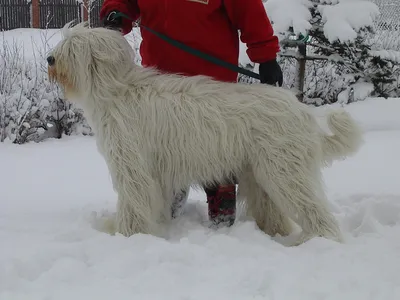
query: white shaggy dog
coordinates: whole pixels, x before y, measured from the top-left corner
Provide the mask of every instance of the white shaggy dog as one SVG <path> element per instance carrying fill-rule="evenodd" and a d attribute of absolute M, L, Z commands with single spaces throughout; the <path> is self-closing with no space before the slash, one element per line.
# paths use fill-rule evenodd
<path fill-rule="evenodd" d="M 124 37 L 118 32 L 102 28 L 89 29 L 81 23 L 74 27 L 64 29 L 64 38 L 53 50 L 49 57 L 49 77 L 63 87 L 67 98 L 72 99 L 82 106 L 95 133 L 99 150 L 104 157 L 112 177 L 113 185 L 118 195 L 116 222 L 117 231 L 127 236 L 137 233 L 160 235 L 163 228 L 162 223 L 171 218 L 170 210 L 174 193 L 192 184 L 203 185 L 215 181 L 221 183 L 232 175 L 238 180 L 240 197 L 245 203 L 248 215 L 254 217 L 259 227 L 270 235 L 290 233 L 289 217 L 298 223 L 303 231 L 296 245 L 316 236 L 326 237 L 338 241 L 342 240 L 338 224 L 329 210 L 323 188 L 321 168 L 336 159 L 343 158 L 356 152 L 362 140 L 360 130 L 343 109 L 328 114 L 328 123 L 334 135 L 330 136 L 323 133 L 307 106 L 299 102 L 292 93 L 281 88 L 260 84 L 250 85 L 218 82 L 202 76 L 194 77 L 162 74 L 156 70 L 143 68 L 133 64 L 133 51 Z"/>

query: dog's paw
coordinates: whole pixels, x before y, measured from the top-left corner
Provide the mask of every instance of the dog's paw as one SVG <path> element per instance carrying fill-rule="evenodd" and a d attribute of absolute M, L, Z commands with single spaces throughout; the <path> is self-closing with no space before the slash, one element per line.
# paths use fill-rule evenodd
<path fill-rule="evenodd" d="M 299 246 L 316 237 L 318 236 L 311 234 L 309 234 L 301 233 L 296 239 L 292 240 L 290 244 L 289 245 L 290 247 L 294 247 Z"/>
<path fill-rule="evenodd" d="M 91 217 L 91 219 L 92 227 L 97 230 L 111 235 L 115 235 L 117 231 L 115 221 L 115 214 L 106 212 L 102 212 L 101 214 L 94 212 Z"/>
<path fill-rule="evenodd" d="M 152 235 L 156 237 L 163 237 L 166 233 L 166 228 L 164 223 L 159 223 L 155 221 L 153 222 L 149 222 L 134 216 L 128 216 L 130 217 L 123 216 L 122 219 L 120 214 L 120 217 L 117 217 L 115 223 L 116 232 L 121 235 L 129 238 L 130 237 L 137 234 L 146 234 Z"/>
<path fill-rule="evenodd" d="M 296 236 L 297 237 L 292 236 L 290 239 L 286 239 L 285 241 L 285 245 L 290 247 L 294 247 L 299 246 L 307 242 L 316 237 L 323 238 L 339 243 L 343 243 L 345 241 L 344 240 L 340 234 L 336 235 L 330 235 L 332 234 L 327 235 L 319 234 L 312 234 L 303 232 Z"/>
<path fill-rule="evenodd" d="M 258 226 L 263 232 L 272 237 L 278 236 L 285 237 L 289 236 L 295 232 L 295 228 L 294 226 L 288 218 L 283 218 L 277 221 L 278 222 L 264 224 L 264 226 Z"/>
<path fill-rule="evenodd" d="M 120 222 L 117 220 L 115 228 L 117 233 L 123 236 L 128 238 L 129 237 L 137 233 L 141 233 L 142 232 L 133 230 L 132 226 L 123 222 Z"/>

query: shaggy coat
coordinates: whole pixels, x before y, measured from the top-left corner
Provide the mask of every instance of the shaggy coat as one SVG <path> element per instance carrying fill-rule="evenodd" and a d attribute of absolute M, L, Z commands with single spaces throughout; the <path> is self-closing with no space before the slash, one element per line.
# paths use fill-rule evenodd
<path fill-rule="evenodd" d="M 324 191 L 321 168 L 340 158 L 344 158 L 356 152 L 361 142 L 360 130 L 347 112 L 341 109 L 329 113 L 327 118 L 329 127 L 334 135 L 327 135 L 321 130 L 308 106 L 299 102 L 292 92 L 284 89 L 261 84 L 251 85 L 219 82 L 203 76 L 191 77 L 167 74 L 134 65 L 132 61 L 133 50 L 123 36 L 118 32 L 100 28 L 91 29 L 78 25 L 65 29 L 64 38 L 52 51 L 52 63 L 49 67 L 50 78 L 60 83 L 64 88 L 67 96 L 82 106 L 95 133 L 98 147 L 108 166 L 118 198 L 116 225 L 117 231 L 127 236 L 137 233 L 162 235 L 163 223 L 171 218 L 170 210 L 174 193 L 192 184 L 206 185 L 214 181 L 220 182 L 232 175 L 238 179 L 239 196 L 246 208 L 247 215 L 252 216 L 262 230 L 271 235 L 288 235 L 291 230 L 289 218 L 297 222 L 303 231 L 296 245 L 316 236 L 326 237 L 338 241 L 342 240 L 338 223 L 330 212 Z"/>

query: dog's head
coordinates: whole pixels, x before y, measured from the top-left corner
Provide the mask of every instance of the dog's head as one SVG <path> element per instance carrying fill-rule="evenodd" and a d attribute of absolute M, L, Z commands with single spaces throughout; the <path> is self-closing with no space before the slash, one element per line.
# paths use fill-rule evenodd
<path fill-rule="evenodd" d="M 62 30 L 62 39 L 49 54 L 47 58 L 49 79 L 54 82 L 57 82 L 63 89 L 67 97 L 77 97 L 81 98 L 95 91 L 110 91 L 118 87 L 118 85 L 124 77 L 133 68 L 133 50 L 127 41 L 120 32 L 103 28 L 89 28 L 86 22 L 73 26 L 69 22 Z"/>

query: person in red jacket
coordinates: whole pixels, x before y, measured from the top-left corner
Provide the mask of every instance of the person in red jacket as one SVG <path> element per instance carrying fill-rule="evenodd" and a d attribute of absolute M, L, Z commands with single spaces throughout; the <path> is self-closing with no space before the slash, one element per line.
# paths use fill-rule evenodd
<path fill-rule="evenodd" d="M 276 61 L 277 55 L 280 49 L 278 39 L 274 34 L 273 29 L 261 0 L 105 0 L 100 11 L 100 17 L 105 27 L 118 29 L 124 34 L 128 34 L 133 28 L 133 20 L 139 20 L 143 25 L 191 47 L 235 65 L 239 64 L 239 44 L 240 40 L 247 45 L 247 54 L 251 61 L 259 64 L 259 71 L 261 83 L 282 85 L 283 77 L 281 69 Z M 163 72 L 183 74 L 187 76 L 204 75 L 224 82 L 237 82 L 238 74 L 230 70 L 202 59 L 171 45 L 145 29 L 141 29 L 142 41 L 140 47 L 140 52 L 143 67 L 154 67 Z M 213 186 L 204 187 L 207 197 L 209 218 L 216 224 L 222 222 L 231 226 L 234 222 L 236 210 L 236 188 L 233 182 L 228 185 L 221 185 L 217 183 Z M 189 191 L 183 191 L 183 194 L 178 195 L 174 198 L 178 201 Z M 129 17 L 118 16 L 119 12 Z"/>

